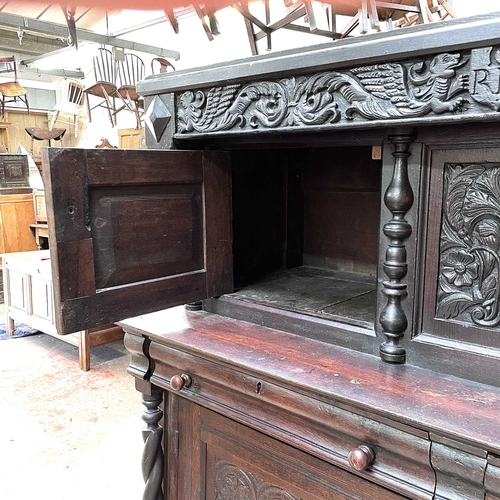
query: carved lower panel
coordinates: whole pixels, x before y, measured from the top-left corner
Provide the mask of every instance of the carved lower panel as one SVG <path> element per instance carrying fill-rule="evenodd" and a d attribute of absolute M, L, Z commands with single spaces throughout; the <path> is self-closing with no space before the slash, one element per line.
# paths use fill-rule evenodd
<path fill-rule="evenodd" d="M 189 90 L 176 95 L 177 106 L 176 127 L 177 133 L 185 135 L 224 132 L 247 132 L 260 130 L 309 128 L 314 127 L 342 127 L 353 122 L 358 123 L 399 119 L 411 122 L 426 117 L 450 116 L 455 114 L 472 115 L 488 113 L 497 114 L 500 109 L 500 46 L 495 46 L 453 53 L 442 53 L 408 61 L 379 63 L 344 70 L 323 72 L 310 75 L 246 83 L 237 83 L 198 90 Z"/>
<path fill-rule="evenodd" d="M 240 468 L 225 461 L 218 460 L 216 464 L 215 478 L 216 500 L 300 500 L 299 498 L 290 494 L 283 489 L 262 480 L 256 476 Z"/>
<path fill-rule="evenodd" d="M 436 307 L 436 317 L 484 327 L 497 328 L 500 324 L 500 286 L 500 166 L 489 164 L 447 164 L 444 171 L 443 210 L 441 230 L 438 287 Z"/>

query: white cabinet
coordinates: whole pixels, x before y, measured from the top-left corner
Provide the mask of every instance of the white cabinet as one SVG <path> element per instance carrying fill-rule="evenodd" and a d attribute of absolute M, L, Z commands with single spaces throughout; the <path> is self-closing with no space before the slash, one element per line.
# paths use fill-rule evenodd
<path fill-rule="evenodd" d="M 54 322 L 54 312 L 53 289 L 49 250 L 22 252 L 6 254 L 2 254 L 6 323 L 7 334 L 14 334 L 14 322 L 23 323 L 78 347 L 80 368 L 86 371 L 90 370 L 90 348 L 102 344 L 123 338 L 123 332 L 119 326 L 112 325 L 86 330 L 68 335 L 59 335 Z"/>

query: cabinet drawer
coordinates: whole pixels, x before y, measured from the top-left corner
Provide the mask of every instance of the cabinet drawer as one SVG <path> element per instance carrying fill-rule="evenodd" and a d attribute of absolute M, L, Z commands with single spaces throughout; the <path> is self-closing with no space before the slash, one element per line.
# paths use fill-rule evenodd
<path fill-rule="evenodd" d="M 211 361 L 152 342 L 149 351 L 156 365 L 151 380 L 156 385 L 178 393 L 184 397 L 280 440 L 330 463 L 412 499 L 431 499 L 434 491 L 435 477 L 429 459 L 430 444 L 425 434 L 404 425 L 390 423 L 382 418 L 375 420 L 362 411 L 336 402 L 322 399 L 314 393 L 314 388 L 302 388 L 300 393 L 272 380 L 262 378 L 256 373 L 238 371 L 229 366 Z M 363 446 L 374 451 L 374 460 L 363 470 L 356 470 L 351 464 L 348 457 L 352 451 L 363 459 Z"/>

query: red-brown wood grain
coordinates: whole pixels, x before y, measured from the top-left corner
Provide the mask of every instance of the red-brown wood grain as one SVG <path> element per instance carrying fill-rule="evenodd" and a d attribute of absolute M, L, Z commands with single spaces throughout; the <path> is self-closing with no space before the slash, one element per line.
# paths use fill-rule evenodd
<path fill-rule="evenodd" d="M 129 320 L 122 324 L 126 331 L 147 335 L 155 342 L 187 353 L 191 353 L 241 371 L 259 374 L 295 391 L 315 395 L 318 399 L 337 400 L 409 425 L 437 432 L 496 452 L 500 452 L 500 390 L 493 387 L 406 365 L 396 366 L 383 363 L 378 358 L 286 333 L 206 313 L 187 313 L 179 309 L 172 309 Z"/>

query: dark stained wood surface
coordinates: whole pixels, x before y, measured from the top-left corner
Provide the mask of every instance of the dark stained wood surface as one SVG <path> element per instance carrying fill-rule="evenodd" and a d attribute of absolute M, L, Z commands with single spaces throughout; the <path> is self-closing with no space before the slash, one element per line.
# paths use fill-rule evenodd
<path fill-rule="evenodd" d="M 229 155 L 223 152 L 207 151 L 203 157 L 203 175 L 204 199 L 211 201 L 205 203 L 205 219 L 206 223 L 204 247 L 206 254 L 207 287 L 206 296 L 211 297 L 218 296 L 233 289 L 232 218 L 231 189 L 232 183 Z"/>
<path fill-rule="evenodd" d="M 236 287 L 241 283 L 248 283 L 252 278 L 284 267 L 284 249 L 288 246 L 286 240 L 286 206 L 287 190 L 284 181 L 286 166 L 286 152 L 273 150 L 255 150 L 253 151 L 237 151 L 231 153 L 233 185 L 233 205 L 232 209 L 234 246 L 233 244 L 235 283 Z"/>
<path fill-rule="evenodd" d="M 270 379 L 297 392 L 314 394 L 316 398 L 343 402 L 408 425 L 436 432 L 498 453 L 500 449 L 500 389 L 406 365 L 396 366 L 385 364 L 375 357 L 293 335 L 206 313 L 187 313 L 178 309 L 171 309 L 121 322 L 125 331 L 146 335 L 155 342 L 243 371 Z"/>
<path fill-rule="evenodd" d="M 484 480 L 487 493 L 486 494 L 486 500 L 500 500 L 500 460 L 496 457 L 491 457 L 487 466 Z"/>
<path fill-rule="evenodd" d="M 203 224 L 202 191 L 201 185 L 183 185 L 130 186 L 96 188 L 90 191 L 91 232 L 93 241 L 96 288 L 101 289 L 131 283 L 142 280 L 159 278 L 166 275 L 185 273 L 203 268 Z M 157 232 L 160 224 L 162 231 Z"/>
<path fill-rule="evenodd" d="M 381 182 L 381 160 L 372 160 L 372 147 L 340 147 L 338 148 L 316 148 L 307 150 L 302 176 L 302 185 L 304 192 L 304 264 L 346 271 L 375 274 L 378 261 L 378 234 L 381 198 L 380 192 Z"/>
<path fill-rule="evenodd" d="M 270 274 L 230 295 L 230 299 L 267 305 L 282 310 L 287 310 L 312 315 L 331 320 L 343 320 L 349 324 L 353 324 L 367 328 L 374 328 L 376 302 L 375 295 L 376 282 L 374 277 L 353 273 L 341 272 L 305 266 L 296 268 L 290 269 Z"/>
<path fill-rule="evenodd" d="M 458 449 L 438 443 L 433 443 L 431 449 L 431 461 L 437 477 L 436 500 L 443 500 L 452 498 L 472 500 L 483 500 L 484 496 L 484 488 L 483 483 L 486 466 L 486 458 L 467 453 Z"/>
<path fill-rule="evenodd" d="M 104 149 L 98 150 L 46 148 L 42 152 L 46 190 L 47 212 L 54 282 L 56 322 L 59 334 L 69 333 L 117 321 L 131 315 L 149 312 L 218 295 L 232 291 L 232 273 L 230 207 L 229 193 L 231 184 L 229 158 L 225 153 Z"/>

